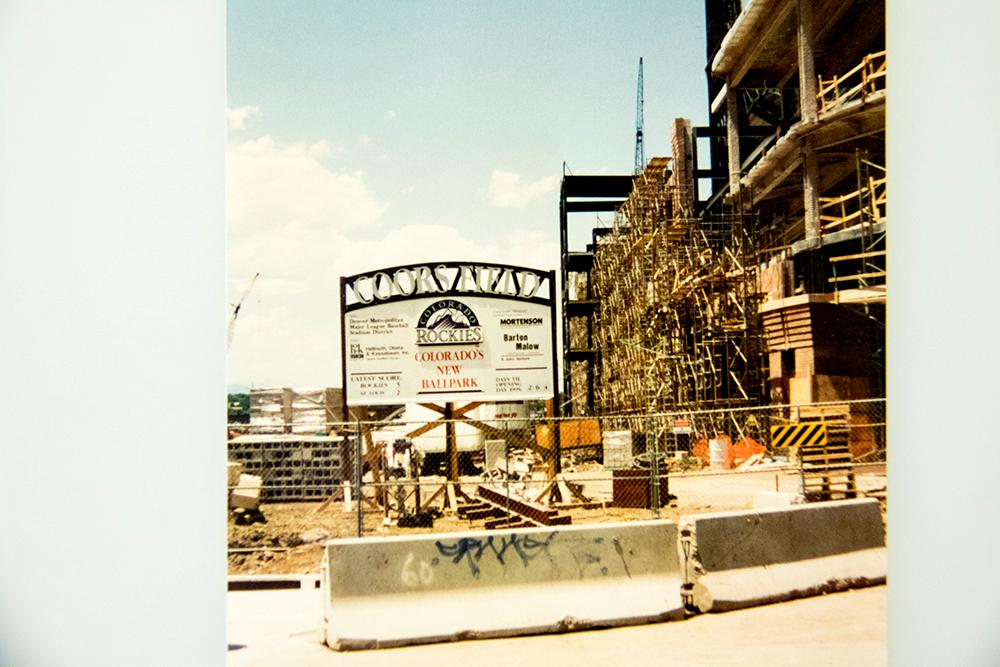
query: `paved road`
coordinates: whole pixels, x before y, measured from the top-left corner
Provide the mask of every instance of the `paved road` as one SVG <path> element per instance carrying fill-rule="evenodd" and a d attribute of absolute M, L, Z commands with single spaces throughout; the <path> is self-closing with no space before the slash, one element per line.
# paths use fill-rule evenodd
<path fill-rule="evenodd" d="M 787 665 L 843 665 L 862 666 L 886 664 L 886 586 L 881 586 L 731 612 L 698 616 L 683 621 L 586 632 L 440 644 L 371 651 L 336 653 L 322 645 L 319 630 L 321 603 L 320 590 L 261 591 L 231 592 L 227 595 L 229 649 L 227 663 L 233 667 L 293 665 L 304 667 L 357 666 L 399 666 L 416 667 L 461 664 L 546 666 L 569 664 L 575 667 L 627 665 L 758 665 L 772 667 Z M 386 622 L 392 622 L 388 610 Z"/>

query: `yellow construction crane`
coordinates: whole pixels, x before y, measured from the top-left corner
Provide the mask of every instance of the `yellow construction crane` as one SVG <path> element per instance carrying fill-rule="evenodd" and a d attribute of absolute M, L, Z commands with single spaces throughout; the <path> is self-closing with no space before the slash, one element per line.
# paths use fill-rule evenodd
<path fill-rule="evenodd" d="M 228 324 L 227 333 L 227 349 L 231 344 L 234 333 L 236 321 L 242 305 L 252 289 L 260 273 L 256 272 L 240 298 L 235 304 L 231 304 L 233 311 Z"/>

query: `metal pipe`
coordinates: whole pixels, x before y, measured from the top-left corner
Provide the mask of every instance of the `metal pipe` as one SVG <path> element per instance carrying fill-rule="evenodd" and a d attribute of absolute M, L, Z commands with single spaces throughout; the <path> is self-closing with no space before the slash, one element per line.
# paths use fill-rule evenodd
<path fill-rule="evenodd" d="M 363 490 L 362 486 L 363 478 L 363 467 L 362 444 L 361 426 L 360 421 L 356 421 L 355 426 L 355 485 L 357 497 L 356 501 L 357 505 L 356 517 L 357 519 L 357 537 L 363 537 Z"/>

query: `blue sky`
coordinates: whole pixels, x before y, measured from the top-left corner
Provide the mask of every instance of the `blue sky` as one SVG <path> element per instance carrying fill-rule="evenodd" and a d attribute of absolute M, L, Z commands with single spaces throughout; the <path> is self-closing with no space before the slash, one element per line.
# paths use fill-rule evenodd
<path fill-rule="evenodd" d="M 375 3 L 234 1 L 228 7 L 228 100 L 230 127 L 227 163 L 228 283 L 231 301 L 237 300 L 255 271 L 262 275 L 241 310 L 228 360 L 230 382 L 258 386 L 333 386 L 339 384 L 337 276 L 408 261 L 475 259 L 519 263 L 544 269 L 558 266 L 558 185 L 564 161 L 573 173 L 630 173 L 633 165 L 636 80 L 640 55 L 644 59 L 646 156 L 668 155 L 671 119 L 682 116 L 703 125 L 707 114 L 703 2 L 686 0 L 669 2 L 379 2 Z"/>

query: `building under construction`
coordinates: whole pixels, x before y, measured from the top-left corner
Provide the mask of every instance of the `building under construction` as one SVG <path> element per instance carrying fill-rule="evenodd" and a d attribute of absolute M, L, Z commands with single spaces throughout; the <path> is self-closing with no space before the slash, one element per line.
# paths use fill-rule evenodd
<path fill-rule="evenodd" d="M 734 0 L 706 0 L 709 126 L 696 128 L 682 118 L 672 123 L 672 157 L 653 158 L 632 176 L 564 176 L 560 203 L 566 399 L 565 411 L 574 414 L 638 413 L 679 409 L 736 407 L 769 403 L 798 405 L 884 396 L 886 194 L 885 189 L 885 20 L 883 3 L 864 0 L 755 0 L 742 9 Z M 586 248 L 570 250 L 570 228 L 583 221 L 593 228 Z M 606 212 L 608 220 L 594 220 L 594 213 Z"/>

